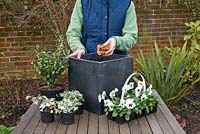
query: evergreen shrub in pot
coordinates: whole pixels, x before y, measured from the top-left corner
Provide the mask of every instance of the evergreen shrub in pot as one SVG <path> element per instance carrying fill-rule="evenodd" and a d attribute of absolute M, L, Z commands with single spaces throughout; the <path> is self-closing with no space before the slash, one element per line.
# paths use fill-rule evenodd
<path fill-rule="evenodd" d="M 64 47 L 63 44 L 63 38 L 60 36 L 59 35 L 57 42 L 57 49 L 53 52 L 48 52 L 41 50 L 42 49 L 38 46 L 36 46 L 34 51 L 35 51 L 37 59 L 32 62 L 36 71 L 46 82 L 46 84 L 45 85 L 41 85 L 41 87 L 39 88 L 41 96 L 47 96 L 47 98 L 56 98 L 56 100 L 60 100 L 62 99 L 58 94 L 63 92 L 64 90 L 64 86 L 62 85 L 57 85 L 55 84 L 55 80 L 67 69 L 68 63 L 68 56 L 67 58 L 68 53 L 66 52 Z"/>

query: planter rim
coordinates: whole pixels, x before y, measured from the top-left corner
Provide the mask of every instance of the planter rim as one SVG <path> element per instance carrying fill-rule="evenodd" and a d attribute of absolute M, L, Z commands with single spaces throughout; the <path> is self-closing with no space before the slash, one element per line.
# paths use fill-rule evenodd
<path fill-rule="evenodd" d="M 118 56 L 116 55 L 121 56 L 119 58 L 115 59 L 108 60 L 104 61 L 97 61 L 85 59 L 81 58 L 79 59 L 75 57 L 69 57 L 69 61 L 71 59 L 79 61 L 84 61 L 85 62 L 97 64 L 101 64 L 109 62 L 113 62 L 118 61 L 125 59 L 132 59 L 133 57 L 134 56 L 125 55 L 113 54 L 114 56 Z M 96 53 L 93 53 L 89 54 L 84 54 L 89 56 L 92 55 L 98 55 Z"/>
<path fill-rule="evenodd" d="M 56 91 L 63 90 L 65 88 L 64 85 L 65 84 L 55 84 L 53 88 L 49 89 L 42 88 L 40 87 L 47 86 L 47 84 L 41 84 L 38 89 L 42 91 Z"/>

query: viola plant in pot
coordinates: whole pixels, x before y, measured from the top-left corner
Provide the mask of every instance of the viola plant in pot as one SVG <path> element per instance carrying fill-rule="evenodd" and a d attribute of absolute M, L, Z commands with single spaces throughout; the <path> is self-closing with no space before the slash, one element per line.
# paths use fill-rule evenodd
<path fill-rule="evenodd" d="M 31 100 L 34 103 L 38 105 L 39 102 L 39 105 L 40 103 L 39 108 L 41 115 L 41 121 L 44 123 L 50 123 L 54 121 L 54 113 L 56 112 L 57 108 L 57 106 L 55 98 L 48 98 L 45 96 L 41 96 L 37 97 L 27 96 L 26 98 L 27 100 Z"/>
<path fill-rule="evenodd" d="M 72 91 L 67 91 L 65 92 L 60 94 L 61 97 L 68 98 L 71 100 L 73 100 L 74 103 L 75 101 L 75 103 L 78 107 L 78 108 L 75 112 L 75 114 L 79 115 L 83 113 L 85 99 L 84 99 L 82 94 L 77 90 L 70 90 Z"/>
<path fill-rule="evenodd" d="M 84 99 L 82 94 L 77 90 L 71 90 L 73 91 L 69 91 L 68 93 L 71 98 L 76 100 L 77 101 L 76 105 L 77 103 L 78 108 L 75 112 L 76 115 L 78 115 L 82 114 L 84 109 L 84 105 L 85 99 Z"/>
<path fill-rule="evenodd" d="M 60 96 L 64 98 L 60 101 L 57 101 L 58 111 L 58 113 L 61 113 L 61 120 L 63 124 L 69 125 L 74 123 L 75 110 L 76 112 L 81 104 L 82 106 L 82 104 L 81 100 L 82 101 L 84 100 L 83 97 L 80 101 L 80 98 L 78 98 L 82 95 L 76 90 L 72 90 L 74 91 L 66 91 L 62 93 L 60 93 Z"/>
<path fill-rule="evenodd" d="M 62 85 L 57 85 L 55 84 L 55 80 L 67 69 L 68 63 L 68 56 L 67 58 L 68 53 L 66 52 L 64 47 L 63 44 L 63 40 L 62 36 L 59 36 L 57 42 L 57 49 L 53 52 L 48 52 L 41 50 L 42 49 L 38 46 L 36 46 L 34 51 L 36 54 L 37 59 L 32 62 L 36 71 L 46 82 L 46 84 L 45 85 L 41 85 L 39 89 L 40 91 L 41 96 L 45 96 L 48 98 L 56 98 L 56 100 L 60 100 L 62 99 L 58 94 L 63 92 L 64 90 L 64 86 Z"/>
<path fill-rule="evenodd" d="M 133 120 L 140 117 L 144 116 L 150 113 L 155 112 L 158 104 L 158 99 L 156 95 L 152 93 L 152 85 L 151 85 L 147 88 L 146 89 L 146 85 L 144 77 L 141 74 L 137 73 L 132 73 L 127 79 L 123 86 L 121 92 L 122 90 L 121 95 L 118 89 L 115 89 L 110 92 L 108 96 L 104 90 L 98 97 L 99 102 L 103 101 L 104 105 L 104 111 L 105 111 L 107 115 L 112 115 L 118 123 L 122 123 Z M 136 82 L 129 82 L 130 80 L 134 75 L 138 75 L 142 78 L 142 82 L 134 77 L 135 81 Z M 134 89 L 134 83 L 138 84 L 137 85 Z M 155 109 L 155 111 L 152 110 Z"/>

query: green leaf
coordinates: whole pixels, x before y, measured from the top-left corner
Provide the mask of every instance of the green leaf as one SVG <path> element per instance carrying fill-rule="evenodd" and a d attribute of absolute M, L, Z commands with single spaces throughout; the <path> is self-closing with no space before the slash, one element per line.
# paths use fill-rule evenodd
<path fill-rule="evenodd" d="M 125 114 L 127 115 L 125 115 L 125 120 L 128 121 L 130 120 L 130 115 Z"/>
<path fill-rule="evenodd" d="M 117 117 L 118 115 L 119 114 L 115 111 L 113 111 L 112 115 L 113 117 Z"/>

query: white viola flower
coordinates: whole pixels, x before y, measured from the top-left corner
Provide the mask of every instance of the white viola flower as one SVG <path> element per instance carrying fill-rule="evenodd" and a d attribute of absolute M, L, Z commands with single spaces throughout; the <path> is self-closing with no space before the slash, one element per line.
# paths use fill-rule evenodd
<path fill-rule="evenodd" d="M 112 101 L 109 101 L 109 107 L 113 107 L 114 105 Z"/>
<path fill-rule="evenodd" d="M 112 110 L 114 105 L 112 101 L 109 101 L 108 104 L 109 109 Z"/>
<path fill-rule="evenodd" d="M 105 106 L 109 106 L 111 101 L 109 99 L 105 99 L 107 100 L 104 100 L 104 104 Z"/>
<path fill-rule="evenodd" d="M 115 88 L 114 91 L 117 92 L 119 91 L 118 88 Z"/>
<path fill-rule="evenodd" d="M 113 111 L 113 107 L 111 105 L 109 108 L 109 111 Z"/>
<path fill-rule="evenodd" d="M 125 93 L 128 91 L 129 86 L 128 85 L 124 85 L 122 88 L 122 92 Z"/>
<path fill-rule="evenodd" d="M 112 90 L 109 95 L 111 99 L 112 97 L 112 100 L 114 96 L 115 98 L 115 92 L 116 94 L 115 90 Z"/>
<path fill-rule="evenodd" d="M 141 101 L 145 101 L 143 100 L 147 99 L 147 95 L 143 93 L 141 97 Z"/>
<path fill-rule="evenodd" d="M 117 105 L 123 108 L 125 107 L 125 103 L 127 102 L 123 99 L 122 100 L 121 98 L 120 103 L 121 104 Z"/>
<path fill-rule="evenodd" d="M 151 94 L 153 93 L 151 89 L 148 93 L 148 95 L 153 95 Z"/>
<path fill-rule="evenodd" d="M 144 86 L 144 83 L 142 81 L 138 81 L 137 85 L 138 83 L 137 87 L 141 88 L 141 90 Z"/>
<path fill-rule="evenodd" d="M 140 87 L 136 87 L 135 90 L 135 94 L 140 94 L 142 90 Z"/>
<path fill-rule="evenodd" d="M 98 96 L 98 98 L 99 104 L 102 100 L 102 97 L 100 93 Z"/>
<path fill-rule="evenodd" d="M 102 93 L 102 100 L 105 100 L 106 94 L 106 92 L 104 90 Z"/>
<path fill-rule="evenodd" d="M 148 94 L 149 95 L 153 94 L 152 93 L 152 84 L 147 88 Z"/>
<path fill-rule="evenodd" d="M 148 91 L 152 89 L 152 84 L 149 84 L 151 85 L 147 88 L 147 92 Z"/>
<path fill-rule="evenodd" d="M 127 99 L 125 103 L 126 108 L 131 109 L 132 109 L 137 105 L 134 103 L 134 99 Z"/>
<path fill-rule="evenodd" d="M 136 97 L 139 97 L 140 95 L 140 93 L 135 93 Z"/>

